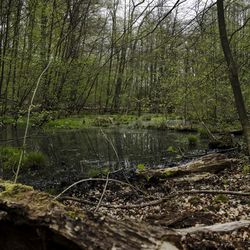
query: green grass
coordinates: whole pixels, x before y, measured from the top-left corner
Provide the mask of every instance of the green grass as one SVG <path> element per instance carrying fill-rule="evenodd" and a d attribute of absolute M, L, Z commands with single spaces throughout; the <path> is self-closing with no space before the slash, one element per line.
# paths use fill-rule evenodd
<path fill-rule="evenodd" d="M 50 129 L 50 128 L 63 129 L 78 129 L 92 127 L 107 127 L 123 125 L 128 125 L 132 123 L 134 121 L 136 121 L 137 117 L 132 115 L 87 115 L 80 117 L 76 117 L 57 119 L 48 122 L 45 126 L 45 128 Z"/>
<path fill-rule="evenodd" d="M 13 170 L 18 166 L 18 164 L 21 152 L 21 149 L 13 147 L 7 146 L 3 146 L 1 147 L 0 148 L 0 162 L 2 166 L 4 171 L 8 171 Z M 25 152 L 22 163 L 22 169 L 42 168 L 43 167 L 47 166 L 47 161 L 45 156 L 43 153 L 36 151 Z"/>
<path fill-rule="evenodd" d="M 198 137 L 194 135 L 190 135 L 187 137 L 188 143 L 190 146 L 194 146 L 197 145 L 198 141 Z"/>
<path fill-rule="evenodd" d="M 250 165 L 245 165 L 244 164 L 243 169 L 242 171 L 244 175 L 250 174 Z"/>
<path fill-rule="evenodd" d="M 25 157 L 23 161 L 23 165 L 26 169 L 39 168 L 45 167 L 47 165 L 47 161 L 45 155 L 42 153 L 38 151 L 33 151 L 35 152 L 29 152 Z"/>
<path fill-rule="evenodd" d="M 86 119 L 82 118 L 64 118 L 60 119 L 52 120 L 47 123 L 46 122 L 45 128 L 49 128 L 64 129 L 74 129 L 83 128 L 87 126 L 87 122 Z"/>

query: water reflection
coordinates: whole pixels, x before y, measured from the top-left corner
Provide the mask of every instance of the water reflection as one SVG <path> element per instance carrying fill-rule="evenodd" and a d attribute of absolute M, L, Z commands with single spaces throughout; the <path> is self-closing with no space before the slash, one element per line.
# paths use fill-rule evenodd
<path fill-rule="evenodd" d="M 46 132 L 41 130 L 31 130 L 27 142 L 29 149 L 41 151 L 46 154 L 52 166 L 60 167 L 62 166 L 71 169 L 75 169 L 82 170 L 84 166 L 105 166 L 117 164 L 118 160 L 123 164 L 126 163 L 132 166 L 139 163 L 153 166 L 158 165 L 165 165 L 177 155 L 166 151 L 168 147 L 173 146 L 188 152 L 187 141 L 187 134 L 179 133 L 172 131 L 140 130 L 131 130 L 122 128 L 110 129 L 103 129 L 104 133 L 98 128 L 90 128 L 86 129 L 73 131 Z M 10 127 L 0 133 L 0 143 L 20 147 L 24 130 L 20 128 L 16 129 Z M 206 148 L 206 142 L 199 141 L 197 148 L 202 149 Z"/>

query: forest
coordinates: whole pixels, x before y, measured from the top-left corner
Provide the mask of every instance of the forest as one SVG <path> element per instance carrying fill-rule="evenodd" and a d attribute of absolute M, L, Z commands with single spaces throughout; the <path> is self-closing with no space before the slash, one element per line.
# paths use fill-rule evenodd
<path fill-rule="evenodd" d="M 0 245 L 4 249 L 162 249 L 250 249 L 250 244 L 250 83 L 250 0 L 0 0 Z"/>

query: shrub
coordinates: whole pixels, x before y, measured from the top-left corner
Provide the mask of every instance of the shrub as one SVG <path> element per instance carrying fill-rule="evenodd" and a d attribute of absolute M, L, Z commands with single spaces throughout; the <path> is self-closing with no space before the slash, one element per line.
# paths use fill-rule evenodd
<path fill-rule="evenodd" d="M 167 152 L 172 153 L 177 153 L 178 151 L 174 146 L 170 146 L 167 148 Z"/>
<path fill-rule="evenodd" d="M 148 114 L 144 114 L 146 115 L 142 115 L 140 119 L 143 121 L 150 121 L 152 117 L 152 115 Z"/>
<path fill-rule="evenodd" d="M 113 124 L 113 119 L 110 117 L 96 117 L 93 122 L 92 124 L 93 126 L 102 127 L 107 127 Z"/>
<path fill-rule="evenodd" d="M 45 167 L 47 165 L 46 160 L 46 158 L 44 154 L 40 152 L 36 151 L 37 152 L 31 152 L 26 155 L 23 160 L 23 167 L 26 168 L 31 169 Z"/>
<path fill-rule="evenodd" d="M 188 139 L 188 142 L 190 146 L 194 146 L 197 145 L 198 140 L 197 136 L 193 135 L 189 135 L 187 139 Z"/>
<path fill-rule="evenodd" d="M 208 132 L 203 128 L 199 128 L 198 130 L 200 138 L 204 139 L 208 139 L 209 137 Z"/>
<path fill-rule="evenodd" d="M 2 146 L 4 147 L 0 147 L 0 161 L 2 166 L 4 170 L 9 169 L 11 169 L 17 166 L 19 159 L 21 151 L 20 149 L 12 147 L 6 146 Z"/>
<path fill-rule="evenodd" d="M 10 170 L 16 168 L 18 164 L 21 152 L 21 149 L 15 148 L 16 147 L 3 146 L 5 147 L 0 147 L 0 161 L 4 170 Z M 26 169 L 35 168 L 45 167 L 47 164 L 46 158 L 44 154 L 40 152 L 28 152 L 24 155 L 22 163 L 22 168 Z"/>

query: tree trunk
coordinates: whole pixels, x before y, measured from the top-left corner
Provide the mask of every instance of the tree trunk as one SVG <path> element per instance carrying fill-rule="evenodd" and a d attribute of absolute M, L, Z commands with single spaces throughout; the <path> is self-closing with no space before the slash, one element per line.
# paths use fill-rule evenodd
<path fill-rule="evenodd" d="M 31 187 L 18 184 L 14 184 L 0 180 L 0 243 L 1 249 L 9 250 L 12 249 L 35 250 L 54 249 L 70 249 L 74 250 L 87 249 L 170 249 L 177 249 L 175 246 L 168 242 L 166 237 L 162 238 L 163 232 L 152 227 L 142 223 L 138 224 L 131 220 L 127 221 L 118 221 L 109 217 L 82 211 L 67 207 L 56 201 L 52 197 L 47 194 L 35 191 Z M 171 230 L 166 230 L 163 235 L 175 235 L 180 241 L 180 236 Z M 167 245 L 172 248 L 162 248 Z"/>
<path fill-rule="evenodd" d="M 229 77 L 233 91 L 236 106 L 245 139 L 248 149 L 248 155 L 250 155 L 250 124 L 248 120 L 247 114 L 243 97 L 242 93 L 239 79 L 238 68 L 234 59 L 232 53 L 229 42 L 226 29 L 223 0 L 217 0 L 217 7 L 218 21 L 220 37 L 222 47 L 224 54 L 224 55 L 228 68 Z"/>

